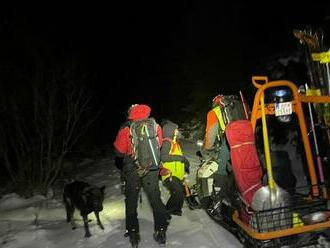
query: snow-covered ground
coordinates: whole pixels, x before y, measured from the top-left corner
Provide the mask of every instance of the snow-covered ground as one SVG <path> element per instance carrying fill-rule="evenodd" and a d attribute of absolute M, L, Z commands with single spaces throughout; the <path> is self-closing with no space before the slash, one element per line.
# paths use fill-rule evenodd
<path fill-rule="evenodd" d="M 104 203 L 104 209 L 101 213 L 100 217 L 105 229 L 101 230 L 97 225 L 93 213 L 88 216 L 93 221 L 89 223 L 92 237 L 84 239 L 84 231 L 82 219 L 76 210 L 75 217 L 78 228 L 73 231 L 65 218 L 65 211 L 59 192 L 55 193 L 52 197 L 47 199 L 41 196 L 35 196 L 29 199 L 23 199 L 14 193 L 3 196 L 0 200 L 0 248 L 50 248 L 59 247 L 82 248 L 101 248 L 130 247 L 128 239 L 124 237 L 125 227 L 124 197 L 120 191 L 120 182 L 119 173 L 111 158 L 106 158 L 96 161 L 90 160 L 78 165 L 79 174 L 72 176 L 99 186 L 106 185 L 106 195 Z M 216 247 L 231 248 L 243 247 L 235 237 L 213 221 L 203 210 L 191 210 L 184 204 L 183 216 L 173 216 L 167 232 L 167 247 L 212 248 Z M 153 222 L 151 210 L 146 196 L 142 193 L 142 201 L 139 205 L 139 214 L 141 242 L 139 247 L 160 247 L 152 238 L 153 228 Z M 192 169 L 188 178 L 189 184 L 193 184 L 195 172 L 200 159 L 195 155 L 196 146 L 186 141 L 183 145 L 183 149 L 191 164 Z M 168 194 L 165 188 L 161 187 L 163 200 L 167 200 Z"/>

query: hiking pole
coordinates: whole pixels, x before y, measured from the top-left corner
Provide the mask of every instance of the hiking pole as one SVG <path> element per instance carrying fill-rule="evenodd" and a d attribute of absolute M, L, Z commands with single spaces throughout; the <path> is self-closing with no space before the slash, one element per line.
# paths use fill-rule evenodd
<path fill-rule="evenodd" d="M 248 120 L 249 118 L 248 117 L 248 113 L 245 100 L 241 91 L 239 91 L 239 92 L 243 106 L 246 119 Z"/>
<path fill-rule="evenodd" d="M 308 102 L 309 115 L 310 117 L 311 127 L 313 135 L 314 146 L 315 148 L 316 157 L 318 168 L 320 179 L 322 186 L 323 197 L 326 199 L 327 199 L 327 194 L 326 189 L 324 183 L 324 176 L 323 172 L 322 163 L 321 157 L 319 153 L 319 149 L 316 135 L 315 128 L 312 111 L 311 104 L 312 103 Z M 308 87 L 307 82 L 305 85 L 306 93 L 308 89 Z"/>

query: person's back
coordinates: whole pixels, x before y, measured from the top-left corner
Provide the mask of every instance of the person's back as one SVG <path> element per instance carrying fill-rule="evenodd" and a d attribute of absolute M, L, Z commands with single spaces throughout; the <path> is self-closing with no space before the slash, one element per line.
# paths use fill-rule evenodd
<path fill-rule="evenodd" d="M 138 157 L 137 151 L 139 150 L 132 138 L 132 125 L 135 131 L 139 131 L 139 128 L 135 129 L 134 127 L 136 123 L 140 123 L 149 118 L 151 110 L 149 106 L 142 104 L 135 104 L 137 105 L 132 105 L 128 112 L 128 120 L 130 121 L 119 130 L 114 143 L 115 149 L 118 155 L 123 157 L 123 177 L 125 181 L 125 192 L 126 230 L 125 236 L 129 236 L 133 246 L 137 244 L 140 240 L 139 229 L 139 225 L 137 215 L 137 207 L 140 188 L 143 187 L 153 210 L 155 231 L 154 236 L 155 240 L 160 244 L 165 244 L 166 240 L 167 219 L 167 215 L 165 207 L 161 200 L 159 186 L 158 182 L 159 166 L 157 159 L 149 163 L 145 166 Z M 162 146 L 162 131 L 159 125 L 156 122 L 155 127 L 155 134 L 157 137 L 158 149 Z M 147 142 L 150 146 L 154 146 L 150 142 Z M 153 154 L 151 154 L 150 158 L 154 158 Z M 150 153 L 153 153 L 151 148 Z"/>
<path fill-rule="evenodd" d="M 162 180 L 165 184 L 165 185 L 169 190 L 171 195 L 167 202 L 166 207 L 169 214 L 180 215 L 182 214 L 182 208 L 184 200 L 184 190 L 183 183 L 184 177 L 186 172 L 189 172 L 189 162 L 183 154 L 182 150 L 178 140 L 178 125 L 168 120 L 163 126 L 163 136 L 164 136 L 162 149 L 161 150 L 161 159 L 162 163 L 161 174 Z"/>

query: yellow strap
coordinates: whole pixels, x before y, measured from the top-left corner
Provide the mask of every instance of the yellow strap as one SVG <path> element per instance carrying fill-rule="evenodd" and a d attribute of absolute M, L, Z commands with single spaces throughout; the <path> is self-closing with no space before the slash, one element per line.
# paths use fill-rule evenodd
<path fill-rule="evenodd" d="M 298 214 L 299 213 L 295 213 L 294 211 L 293 216 L 293 222 L 292 220 L 293 227 L 305 226 L 304 225 L 304 224 L 302 220 L 300 218 Z"/>
<path fill-rule="evenodd" d="M 216 106 L 218 107 L 213 108 L 213 110 L 215 113 L 218 119 L 220 126 L 220 127 L 222 130 L 223 132 L 225 129 L 225 125 L 221 110 L 220 106 Z"/>
<path fill-rule="evenodd" d="M 322 64 L 330 63 L 330 49 L 326 52 L 316 53 L 312 53 L 312 57 L 313 61 L 318 61 Z"/>
<path fill-rule="evenodd" d="M 148 126 L 144 123 L 141 129 L 141 135 L 145 135 L 144 134 L 146 130 L 145 130 L 147 127 Z"/>
<path fill-rule="evenodd" d="M 307 89 L 306 91 L 306 95 L 309 96 L 321 96 L 321 91 L 318 87 L 318 89 Z"/>

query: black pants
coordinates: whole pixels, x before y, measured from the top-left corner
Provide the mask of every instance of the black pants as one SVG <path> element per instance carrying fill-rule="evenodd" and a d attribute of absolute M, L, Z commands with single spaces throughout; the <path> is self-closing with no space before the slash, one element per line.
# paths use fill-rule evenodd
<path fill-rule="evenodd" d="M 125 183 L 126 182 L 125 192 L 126 220 L 126 228 L 129 232 L 134 228 L 138 233 L 139 229 L 138 216 L 137 212 L 139 193 L 141 186 L 143 188 L 151 205 L 153 211 L 154 223 L 154 229 L 158 230 L 162 228 L 167 229 L 167 215 L 165 207 L 161 199 L 160 194 L 159 184 L 158 171 L 152 171 L 148 172 L 146 176 L 140 177 L 137 173 L 135 169 L 124 172 Z"/>
<path fill-rule="evenodd" d="M 171 178 L 167 178 L 164 182 L 166 187 L 169 189 L 170 193 L 170 197 L 167 202 L 166 207 L 166 208 L 170 213 L 176 211 L 181 211 L 183 205 L 184 199 L 184 188 L 181 180 L 180 180 L 176 177 L 169 177 Z"/>

